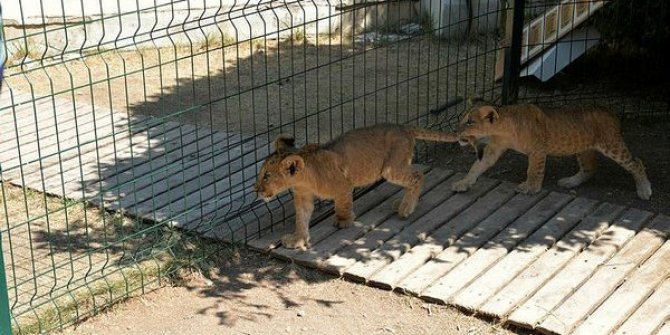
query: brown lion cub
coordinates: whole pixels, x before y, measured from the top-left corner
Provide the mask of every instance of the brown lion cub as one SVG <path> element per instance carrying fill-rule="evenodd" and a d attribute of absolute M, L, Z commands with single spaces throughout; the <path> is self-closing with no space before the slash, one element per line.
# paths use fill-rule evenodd
<path fill-rule="evenodd" d="M 457 142 L 456 135 L 407 126 L 388 124 L 382 124 L 353 130 L 324 145 L 309 144 L 299 149 L 295 147 L 293 138 L 279 136 L 274 142 L 275 151 L 267 157 L 259 173 L 255 190 L 266 202 L 276 195 L 288 189 L 293 190 L 296 217 L 295 232 L 281 237 L 284 247 L 305 249 L 310 247 L 308 229 L 316 198 L 334 200 L 336 218 L 335 225 L 341 228 L 351 226 L 356 215 L 352 212 L 354 188 L 369 185 L 383 178 L 392 183 L 404 187 L 404 195 L 401 201 L 393 205 L 400 216 L 404 218 L 409 216 L 415 209 L 423 182 L 423 174 L 411 165 L 414 149 L 415 139 L 448 142 Z"/>
<path fill-rule="evenodd" d="M 597 167 L 596 150 L 613 160 L 633 175 L 639 197 L 648 201 L 652 194 L 651 185 L 647 177 L 643 163 L 637 158 L 633 158 L 621 135 L 619 121 L 613 114 L 601 108 L 568 108 L 544 111 L 534 104 L 523 104 L 500 107 L 485 104 L 481 104 L 472 108 L 463 119 L 458 134 L 462 145 L 476 145 L 477 142 L 489 141 L 480 157 L 472 166 L 467 176 L 452 185 L 453 190 L 458 192 L 467 191 L 480 175 L 493 165 L 506 150 L 512 149 L 528 156 L 527 180 L 519 185 L 517 191 L 524 193 L 535 193 L 540 190 L 544 176 L 546 155 L 564 156 L 576 154 L 581 170 L 573 176 L 560 179 L 557 185 L 567 188 L 575 187 L 591 178 Z"/>

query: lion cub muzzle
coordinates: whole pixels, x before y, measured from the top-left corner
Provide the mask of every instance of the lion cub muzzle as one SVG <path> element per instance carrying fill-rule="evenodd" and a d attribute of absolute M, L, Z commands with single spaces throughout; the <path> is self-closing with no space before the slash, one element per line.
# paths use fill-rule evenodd
<path fill-rule="evenodd" d="M 275 195 L 274 193 L 265 190 L 263 186 L 261 185 L 256 184 L 255 186 L 254 184 L 254 190 L 257 194 L 258 198 L 262 198 L 261 199 L 266 202 L 270 202 Z"/>

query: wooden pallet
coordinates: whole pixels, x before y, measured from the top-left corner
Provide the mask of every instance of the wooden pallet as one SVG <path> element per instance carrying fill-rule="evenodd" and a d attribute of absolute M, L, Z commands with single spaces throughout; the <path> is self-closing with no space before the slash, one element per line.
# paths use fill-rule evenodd
<path fill-rule="evenodd" d="M 254 203 L 256 196 L 252 189 L 259 162 L 270 152 L 269 144 L 241 138 L 240 134 L 224 132 L 142 116 L 115 112 L 78 101 L 73 102 L 59 97 L 45 97 L 34 100 L 28 94 L 3 92 L 0 102 L 0 161 L 3 181 L 75 200 L 83 200 L 110 210 L 121 211 L 140 218 L 156 222 L 168 222 L 176 226 L 200 227 L 204 219 L 207 223 L 207 230 L 218 229 L 218 238 L 231 238 L 223 236 L 241 228 L 245 223 L 234 219 L 235 227 L 214 227 L 211 223 L 232 215 L 238 209 Z M 275 202 L 263 207 L 266 212 L 279 204 Z"/>
<path fill-rule="evenodd" d="M 292 223 L 249 242 L 250 247 L 273 256 L 374 286 L 418 296 L 428 301 L 444 303 L 520 326 L 550 334 L 651 334 L 657 330 L 669 328 L 664 323 L 670 314 L 670 217 L 640 210 L 554 192 L 542 192 L 536 195 L 515 194 L 513 184 L 482 178 L 469 192 L 455 194 L 450 189 L 451 183 L 463 176 L 439 169 L 433 169 L 427 172 L 422 198 L 415 213 L 406 220 L 400 219 L 391 212 L 391 203 L 402 194 L 397 187 L 386 183 L 360 197 L 354 204 L 358 219 L 353 228 L 334 229 L 331 215 L 321 213 L 310 229 L 313 246 L 307 251 L 289 250 L 280 246 L 280 236 L 293 228 Z"/>

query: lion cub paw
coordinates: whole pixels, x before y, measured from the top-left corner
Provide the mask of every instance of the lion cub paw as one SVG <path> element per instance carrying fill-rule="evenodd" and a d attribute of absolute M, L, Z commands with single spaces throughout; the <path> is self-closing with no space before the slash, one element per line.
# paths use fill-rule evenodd
<path fill-rule="evenodd" d="M 650 199 L 652 194 L 652 190 L 650 182 L 647 180 L 643 182 L 641 182 L 637 185 L 636 185 L 638 197 L 644 200 L 648 200 Z"/>
<path fill-rule="evenodd" d="M 410 204 L 407 203 L 402 201 L 402 199 L 398 199 L 394 201 L 393 206 L 392 206 L 394 211 L 396 211 L 401 218 L 406 218 L 410 216 L 414 211 L 416 206 L 416 203 Z"/>
<path fill-rule="evenodd" d="M 531 185 L 531 184 L 527 182 L 523 182 L 516 187 L 516 192 L 524 194 L 534 194 L 540 191 L 541 187 L 541 185 Z"/>
<path fill-rule="evenodd" d="M 468 181 L 463 179 L 463 180 L 458 181 L 453 183 L 452 186 L 452 191 L 457 192 L 464 192 L 468 191 L 471 185 Z"/>
<path fill-rule="evenodd" d="M 355 216 L 353 214 L 348 217 L 344 218 L 336 217 L 334 224 L 336 227 L 341 228 L 345 228 L 349 227 L 353 225 Z"/>
<path fill-rule="evenodd" d="M 292 249 L 296 249 L 305 250 L 311 247 L 309 240 L 309 236 L 306 237 L 299 234 L 292 233 L 294 234 L 287 234 L 282 237 L 282 244 L 285 248 Z"/>

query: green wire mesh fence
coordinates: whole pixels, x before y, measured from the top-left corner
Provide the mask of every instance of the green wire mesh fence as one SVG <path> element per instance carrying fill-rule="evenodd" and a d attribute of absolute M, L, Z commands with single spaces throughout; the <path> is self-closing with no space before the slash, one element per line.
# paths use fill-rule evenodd
<path fill-rule="evenodd" d="M 171 250 L 180 230 L 229 241 L 244 241 L 290 219 L 290 193 L 268 204 L 258 202 L 252 189 L 258 165 L 270 151 L 269 141 L 280 132 L 294 135 L 299 142 L 324 142 L 350 129 L 379 122 L 410 123 L 447 128 L 457 116 L 452 109 L 430 114 L 456 97 L 485 92 L 492 96 L 496 86 L 492 77 L 500 6 L 482 11 L 478 29 L 463 16 L 441 26 L 423 14 L 430 2 L 391 2 L 350 5 L 325 1 L 134 1 L 2 2 L 8 57 L 4 91 L 0 100 L 2 198 L 2 235 L 12 322 L 15 333 L 43 332 L 71 323 L 133 294 L 156 287 L 167 274 Z M 473 42 L 460 38 L 471 28 L 483 33 Z M 453 36 L 451 43 L 434 35 Z"/>
<path fill-rule="evenodd" d="M 229 242 L 245 242 L 292 220 L 291 195 L 286 194 L 267 204 L 257 200 L 253 188 L 258 166 L 271 150 L 270 141 L 280 133 L 294 135 L 298 143 L 325 142 L 348 130 L 381 122 L 408 123 L 439 129 L 453 129 L 465 108 L 464 97 L 477 96 L 500 102 L 502 72 L 512 75 L 524 71 L 524 61 L 515 70 L 504 66 L 506 48 L 505 23 L 512 15 L 499 0 L 338 2 L 326 0 L 247 0 L 26 1 L 2 0 L 6 60 L 5 81 L 0 99 L 0 165 L 1 189 L 0 230 L 13 333 L 45 332 L 68 325 L 125 298 L 157 287 L 175 268 L 169 261 L 183 231 Z M 565 100 L 568 96 L 521 84 L 521 98 L 534 100 L 546 96 Z M 428 161 L 441 149 L 437 146 L 420 146 L 418 161 Z M 527 40 L 516 56 L 529 52 L 528 43 L 555 45 L 555 40 Z M 530 1 L 526 8 L 538 7 L 538 1 Z M 540 1 L 546 8 L 557 1 Z"/>

